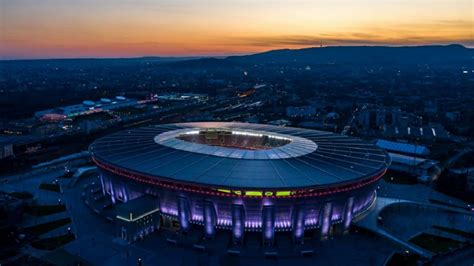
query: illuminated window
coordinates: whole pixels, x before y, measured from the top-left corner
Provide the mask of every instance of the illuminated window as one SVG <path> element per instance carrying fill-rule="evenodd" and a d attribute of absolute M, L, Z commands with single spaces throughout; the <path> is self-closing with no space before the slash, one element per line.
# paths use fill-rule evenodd
<path fill-rule="evenodd" d="M 291 191 L 277 191 L 276 194 L 278 196 L 289 196 L 291 195 Z"/>
<path fill-rule="evenodd" d="M 245 195 L 248 196 L 262 196 L 263 192 L 261 191 L 245 191 Z"/>

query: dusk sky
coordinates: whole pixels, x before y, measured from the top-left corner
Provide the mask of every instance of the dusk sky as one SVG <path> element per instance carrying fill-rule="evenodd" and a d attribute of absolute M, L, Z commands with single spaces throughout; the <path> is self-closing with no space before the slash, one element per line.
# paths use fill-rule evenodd
<path fill-rule="evenodd" d="M 32 58 L 117 57 L 158 56 L 221 55 L 250 53 L 279 48 L 296 48 L 323 45 L 404 45 L 441 44 L 457 43 L 474 47 L 474 0 L 278 0 L 73 0 L 0 0 L 0 59 Z"/>

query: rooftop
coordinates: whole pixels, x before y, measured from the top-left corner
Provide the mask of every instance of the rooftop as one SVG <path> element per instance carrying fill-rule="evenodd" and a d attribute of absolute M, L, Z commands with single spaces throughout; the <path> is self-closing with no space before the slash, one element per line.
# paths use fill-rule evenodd
<path fill-rule="evenodd" d="M 418 155 L 429 155 L 430 152 L 428 148 L 424 146 L 407 143 L 403 143 L 379 139 L 376 143 L 377 146 L 390 151 L 402 152 L 402 153 Z"/>
<path fill-rule="evenodd" d="M 143 196 L 132 200 L 130 200 L 125 203 L 118 205 L 116 212 L 117 218 L 124 220 L 133 221 L 141 218 L 142 217 L 157 211 L 159 211 L 159 204 L 158 199 L 152 196 L 148 195 Z"/>
<path fill-rule="evenodd" d="M 371 143 L 362 140 L 328 132 L 304 129 L 255 124 L 225 122 L 199 122 L 189 123 L 160 125 L 129 130 L 116 133 L 97 140 L 90 147 L 93 158 L 98 161 L 126 171 L 136 173 L 163 180 L 226 188 L 296 188 L 338 185 L 368 179 L 383 172 L 391 160 L 385 151 Z M 234 132 L 240 133 L 221 142 L 217 133 L 212 138 L 203 132 L 210 130 L 224 132 L 230 135 Z M 193 141 L 177 138 L 187 133 L 202 139 Z M 261 138 L 270 139 L 272 135 L 280 140 L 271 144 L 263 142 Z M 249 148 L 238 141 L 251 141 L 255 144 Z M 222 147 L 227 142 L 234 143 L 232 147 Z M 248 132 L 255 134 L 256 138 L 248 138 Z M 265 146 L 255 148 L 261 144 Z"/>

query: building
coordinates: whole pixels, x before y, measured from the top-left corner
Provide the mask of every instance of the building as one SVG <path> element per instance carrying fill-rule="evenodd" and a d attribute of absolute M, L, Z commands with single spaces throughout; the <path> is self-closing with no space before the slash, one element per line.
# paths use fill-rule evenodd
<path fill-rule="evenodd" d="M 395 125 L 400 122 L 401 117 L 402 113 L 400 108 L 376 107 L 372 107 L 370 108 L 366 108 L 359 111 L 358 118 L 358 124 L 364 128 L 369 129 L 374 129 L 379 128 L 383 126 L 390 125 Z"/>
<path fill-rule="evenodd" d="M 13 149 L 13 145 L 10 143 L 4 143 L 0 142 L 0 159 L 1 159 L 14 156 Z"/>
<path fill-rule="evenodd" d="M 106 111 L 110 111 L 121 108 L 138 105 L 138 101 L 134 99 L 129 99 L 122 96 L 117 96 L 112 100 L 107 98 L 103 98 L 96 102 L 88 100 L 84 101 L 80 104 L 72 105 L 50 109 L 35 112 L 35 118 L 44 121 L 52 121 L 50 122 L 60 121 L 68 118 L 100 112 Z"/>
<path fill-rule="evenodd" d="M 456 122 L 460 120 L 461 118 L 461 112 L 457 111 L 454 111 L 450 112 L 446 112 L 445 117 L 449 120 L 453 122 Z"/>
<path fill-rule="evenodd" d="M 441 139 L 449 139 L 449 133 L 442 125 L 438 124 L 429 124 L 421 127 L 417 126 L 406 126 L 399 125 L 385 126 L 381 129 L 384 130 L 381 132 L 384 138 L 393 138 L 416 139 L 420 139 L 424 140 L 433 141 Z"/>
<path fill-rule="evenodd" d="M 430 154 L 430 150 L 425 146 L 421 145 L 417 145 L 406 142 L 398 142 L 380 139 L 376 141 L 377 146 L 390 152 L 398 153 L 403 154 L 409 155 L 413 155 L 425 157 L 429 155 Z"/>
<path fill-rule="evenodd" d="M 430 154 L 430 150 L 426 146 L 413 144 L 405 142 L 398 142 L 379 139 L 376 143 L 377 146 L 387 151 L 391 159 L 391 164 L 388 169 L 416 176 L 419 181 L 423 182 L 427 182 L 431 180 L 439 173 L 440 169 L 438 163 L 438 161 L 426 159 L 426 157 Z"/>
<path fill-rule="evenodd" d="M 159 199 L 160 210 L 164 223 L 179 223 L 180 230 L 187 231 L 191 225 L 202 226 L 205 237 L 213 238 L 216 229 L 229 230 L 234 243 L 241 243 L 246 232 L 262 232 L 262 242 L 271 246 L 276 232 L 290 231 L 295 242 L 303 242 L 304 231 L 312 231 L 323 239 L 334 233 L 347 232 L 353 219 L 364 214 L 375 201 L 377 182 L 384 174 L 390 161 L 386 152 L 373 144 L 354 138 L 322 131 L 257 124 L 206 122 L 160 125 L 123 131 L 96 140 L 90 147 L 92 158 L 99 168 L 103 192 L 115 204 L 128 202 L 145 195 L 153 195 Z"/>
<path fill-rule="evenodd" d="M 316 115 L 316 108 L 312 106 L 288 106 L 286 109 L 286 115 L 289 117 L 305 117 L 312 116 Z"/>
<path fill-rule="evenodd" d="M 388 152 L 391 159 L 391 163 L 388 169 L 416 176 L 417 180 L 421 182 L 427 182 L 433 180 L 436 175 L 439 174 L 440 169 L 437 161 L 413 156 L 394 153 Z"/>
<path fill-rule="evenodd" d="M 424 112 L 430 114 L 436 114 L 438 111 L 438 106 L 437 102 L 429 101 L 427 102 L 425 102 Z"/>
<path fill-rule="evenodd" d="M 128 201 L 124 204 L 118 205 L 116 213 L 117 228 L 118 234 L 121 238 L 129 243 L 141 239 L 159 229 L 161 224 L 161 220 L 159 202 L 156 197 L 145 195 Z"/>
<path fill-rule="evenodd" d="M 166 94 L 154 95 L 153 98 L 156 99 L 166 101 L 192 101 L 203 102 L 207 101 L 210 97 L 206 94 L 188 93 L 164 93 Z"/>

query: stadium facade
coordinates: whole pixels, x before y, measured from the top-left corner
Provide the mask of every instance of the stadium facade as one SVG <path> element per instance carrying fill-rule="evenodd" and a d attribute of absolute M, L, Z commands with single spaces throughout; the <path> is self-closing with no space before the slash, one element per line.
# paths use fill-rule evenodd
<path fill-rule="evenodd" d="M 202 225 L 205 237 L 213 237 L 217 229 L 231 230 L 234 242 L 241 242 L 246 231 L 261 231 L 265 243 L 272 244 L 276 231 L 291 231 L 295 241 L 302 241 L 305 230 L 315 230 L 324 238 L 336 231 L 347 231 L 353 219 L 365 212 L 376 199 L 377 182 L 384 174 L 390 162 L 386 152 L 373 144 L 359 139 L 327 132 L 295 128 L 243 123 L 211 122 L 160 125 L 123 131 L 96 140 L 90 147 L 92 158 L 99 168 L 103 192 L 114 203 L 125 202 L 147 195 L 153 195 L 159 203 L 162 218 L 179 222 L 180 230 L 187 231 L 192 224 Z"/>

